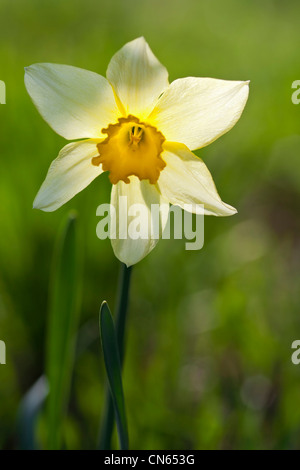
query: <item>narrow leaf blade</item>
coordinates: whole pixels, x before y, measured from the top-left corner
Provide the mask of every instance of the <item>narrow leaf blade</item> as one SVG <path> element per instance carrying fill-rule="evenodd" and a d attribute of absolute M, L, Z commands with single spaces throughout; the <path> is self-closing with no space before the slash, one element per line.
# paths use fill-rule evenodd
<path fill-rule="evenodd" d="M 48 393 L 48 384 L 45 376 L 41 376 L 33 385 L 25 395 L 22 400 L 19 407 L 17 417 L 17 435 L 19 447 L 22 450 L 33 450 L 38 449 L 38 445 L 36 437 L 37 420 L 40 411 L 43 406 Z"/>
<path fill-rule="evenodd" d="M 113 403 L 114 407 L 120 446 L 122 450 L 127 450 L 129 445 L 127 423 L 126 417 L 124 396 L 123 391 L 120 359 L 115 329 L 113 319 L 107 303 L 103 302 L 100 309 L 99 321 L 100 325 L 100 333 L 103 353 L 106 370 Z"/>
<path fill-rule="evenodd" d="M 49 395 L 47 407 L 48 449 L 59 449 L 61 445 L 63 416 L 68 402 L 74 357 L 76 336 L 78 324 L 80 295 L 81 263 L 77 230 L 77 218 L 71 213 L 59 236 L 55 252 L 50 290 L 49 319 L 46 358 L 46 370 L 49 386 Z"/>

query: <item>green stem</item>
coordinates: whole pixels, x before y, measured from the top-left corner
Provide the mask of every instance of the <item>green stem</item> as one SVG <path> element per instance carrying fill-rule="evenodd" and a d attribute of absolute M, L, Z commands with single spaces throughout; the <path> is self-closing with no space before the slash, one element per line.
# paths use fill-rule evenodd
<path fill-rule="evenodd" d="M 126 322 L 128 306 L 130 283 L 132 267 L 126 267 L 126 265 L 122 263 L 120 270 L 118 289 L 116 314 L 115 321 L 115 325 L 120 358 L 121 365 L 123 365 Z M 111 442 L 115 419 L 114 414 L 114 410 L 110 392 L 107 386 L 104 413 L 101 425 L 100 432 L 99 449 L 104 450 L 111 450 Z"/>

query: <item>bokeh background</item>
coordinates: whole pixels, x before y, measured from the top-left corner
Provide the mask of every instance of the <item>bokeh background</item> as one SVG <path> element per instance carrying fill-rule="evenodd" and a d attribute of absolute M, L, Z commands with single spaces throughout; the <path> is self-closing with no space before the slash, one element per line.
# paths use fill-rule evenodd
<path fill-rule="evenodd" d="M 251 81 L 249 101 L 239 122 L 230 132 L 208 147 L 198 151 L 212 173 L 221 197 L 239 210 L 238 214 L 230 218 L 205 217 L 205 247 L 197 252 L 184 250 L 184 240 L 161 241 L 152 253 L 133 269 L 124 376 L 124 384 L 131 448 L 136 449 L 292 449 L 300 447 L 300 367 L 291 363 L 291 343 L 300 337 L 300 238 L 300 107 L 291 103 L 292 81 L 300 79 L 299 56 L 300 33 L 299 28 L 300 6 L 299 1 L 261 0 L 184 0 L 62 0 L 2 0 L 0 6 L 0 79 L 6 82 L 8 104 L 0 106 L 0 337 L 7 344 L 7 365 L 0 365 L 0 448 L 17 448 L 16 415 L 23 397 L 45 370 L 45 346 L 47 335 L 48 291 L 51 261 L 58 228 L 70 209 L 78 210 L 82 252 L 84 259 L 83 290 L 78 343 L 83 345 L 74 365 L 70 400 L 63 426 L 63 447 L 69 449 L 91 449 L 95 447 L 103 406 L 105 374 L 98 333 L 98 312 L 101 301 L 106 298 L 114 311 L 119 264 L 114 256 L 109 242 L 96 239 L 96 206 L 110 200 L 110 184 L 105 174 L 54 214 L 32 210 L 32 202 L 51 162 L 65 143 L 41 118 L 27 95 L 23 81 L 23 67 L 38 62 L 50 62 L 74 65 L 103 74 L 112 55 L 128 41 L 143 34 L 160 61 L 168 68 L 171 80 L 189 75 Z M 39 443 L 43 446 L 43 411 L 37 429 Z"/>

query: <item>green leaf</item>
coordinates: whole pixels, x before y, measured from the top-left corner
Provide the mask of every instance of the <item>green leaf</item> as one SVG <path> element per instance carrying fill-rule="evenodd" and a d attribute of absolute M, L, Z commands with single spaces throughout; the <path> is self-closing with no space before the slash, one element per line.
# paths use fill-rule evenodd
<path fill-rule="evenodd" d="M 121 366 L 116 334 L 113 319 L 107 303 L 103 302 L 100 309 L 99 321 L 100 327 L 100 333 L 105 364 L 110 390 L 114 408 L 121 450 L 127 450 L 129 445 L 128 440 L 127 420 L 126 419 L 125 405 L 121 374 Z"/>
<path fill-rule="evenodd" d="M 46 358 L 46 373 L 49 385 L 49 395 L 47 407 L 48 449 L 59 449 L 61 446 L 63 417 L 68 403 L 74 358 L 75 344 L 78 326 L 81 284 L 81 261 L 78 240 L 76 215 L 70 214 L 59 235 L 55 252 L 50 288 L 49 307 L 49 317 Z"/>
<path fill-rule="evenodd" d="M 32 386 L 22 399 L 18 410 L 17 419 L 17 438 L 20 450 L 34 450 L 38 448 L 36 437 L 37 418 L 48 394 L 48 384 L 45 376 L 41 376 Z"/>

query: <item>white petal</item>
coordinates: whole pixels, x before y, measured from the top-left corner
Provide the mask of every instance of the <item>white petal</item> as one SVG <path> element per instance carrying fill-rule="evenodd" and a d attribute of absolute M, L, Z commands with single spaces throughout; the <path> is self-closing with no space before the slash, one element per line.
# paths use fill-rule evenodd
<path fill-rule="evenodd" d="M 136 177 L 132 176 L 128 185 L 121 181 L 112 187 L 111 202 L 116 211 L 116 231 L 111 230 L 111 241 L 114 252 L 117 258 L 128 266 L 135 264 L 145 257 L 155 246 L 165 227 L 168 219 L 169 209 L 169 203 L 162 198 L 156 187 L 145 180 L 141 181 Z M 133 239 L 128 236 L 128 230 L 130 230 L 130 225 L 136 217 L 140 217 L 141 238 Z M 138 211 L 136 215 L 132 214 L 129 217 L 125 207 L 123 207 L 124 200 L 121 201 L 120 196 L 127 196 L 127 211 L 133 210 L 133 204 L 140 204 L 143 211 Z M 160 204 L 159 219 L 158 222 L 153 215 L 151 218 L 151 204 Z M 151 226 L 156 228 L 157 238 L 151 232 Z M 127 217 L 123 218 L 124 223 L 119 223 L 119 218 L 125 216 L 127 213 Z M 120 238 L 120 231 L 121 235 L 125 239 Z"/>
<path fill-rule="evenodd" d="M 206 146 L 231 129 L 240 117 L 247 100 L 249 89 L 248 82 L 219 80 L 210 78 L 199 78 L 189 77 L 175 80 L 163 94 L 149 117 L 149 122 L 158 128 L 164 135 L 167 141 L 183 143 L 191 150 Z"/>
<path fill-rule="evenodd" d="M 208 169 L 202 160 L 189 151 L 184 145 L 167 143 L 165 146 L 166 149 L 161 156 L 166 163 L 166 167 L 161 172 L 158 182 L 159 187 L 162 194 L 171 204 L 177 205 L 184 209 L 190 211 L 184 204 L 194 205 L 199 204 L 204 204 L 204 213 L 208 215 L 225 216 L 233 215 L 237 212 L 234 208 L 223 202 L 219 196 L 211 175 Z M 191 210 L 195 213 L 195 209 Z"/>
<path fill-rule="evenodd" d="M 152 111 L 154 104 L 160 95 L 168 86 L 168 73 L 165 67 L 156 58 L 144 38 L 140 37 L 128 43 L 124 46 L 112 57 L 107 70 L 107 77 L 112 85 L 124 108 L 125 114 L 132 114 L 143 119 Z"/>
<path fill-rule="evenodd" d="M 60 152 L 57 158 L 52 162 L 45 180 L 42 185 L 34 201 L 33 207 L 39 209 L 46 211 L 54 211 L 68 201 L 92 182 L 98 176 L 103 172 L 101 166 L 92 166 L 91 159 L 99 154 L 96 146 L 97 142 L 93 141 L 84 141 L 71 143 L 65 146 Z"/>
<path fill-rule="evenodd" d="M 25 84 L 28 92 L 43 118 L 59 134 L 69 140 L 83 138 L 96 138 L 103 137 L 100 131 L 110 123 L 116 122 L 120 115 L 111 86 L 105 78 L 93 72 L 71 66 L 45 63 L 33 65 L 25 69 Z"/>

